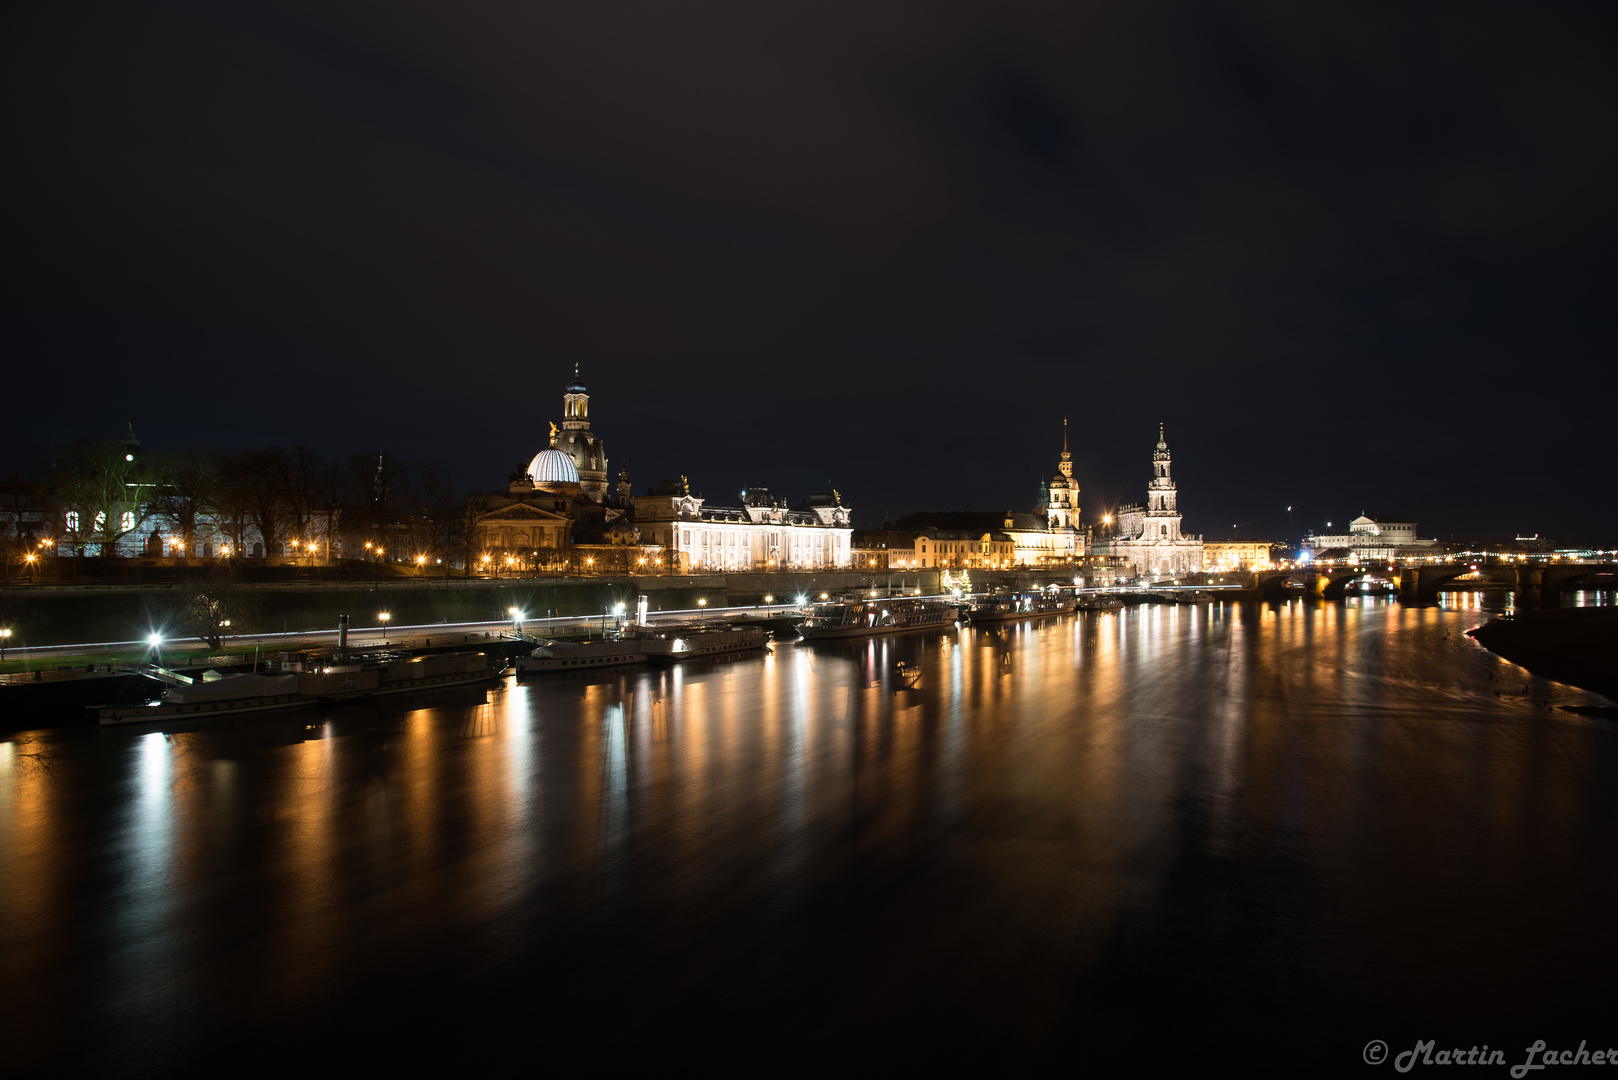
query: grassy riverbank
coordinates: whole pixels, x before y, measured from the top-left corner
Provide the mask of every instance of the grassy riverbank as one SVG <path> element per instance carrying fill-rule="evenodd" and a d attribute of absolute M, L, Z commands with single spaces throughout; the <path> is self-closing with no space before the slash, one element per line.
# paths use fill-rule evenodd
<path fill-rule="evenodd" d="M 1471 633 L 1484 647 L 1543 677 L 1581 687 L 1618 701 L 1618 609 L 1614 607 L 1555 608 L 1521 613 L 1513 619 L 1491 621 Z"/>

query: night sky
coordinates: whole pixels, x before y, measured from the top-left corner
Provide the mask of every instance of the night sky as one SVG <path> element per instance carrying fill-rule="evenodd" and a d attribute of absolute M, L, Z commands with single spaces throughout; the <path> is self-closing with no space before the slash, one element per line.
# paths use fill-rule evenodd
<path fill-rule="evenodd" d="M 577 361 L 615 473 L 627 456 L 636 489 L 681 472 L 713 502 L 734 504 L 741 485 L 760 482 L 791 501 L 835 485 L 862 527 L 914 510 L 1030 508 L 1069 418 L 1085 516 L 1144 494 L 1159 421 L 1166 422 L 1188 532 L 1285 537 L 1289 502 L 1300 532 L 1365 511 L 1414 515 L 1424 535 L 1618 535 L 1610 474 L 1618 184 L 1618 8 L 1611 4 L 1002 3 L 388 3 L 56 3 L 10 3 L 0 21 L 6 419 L 0 427 L 0 473 L 32 468 L 52 446 L 134 425 L 148 449 L 308 444 L 335 457 L 381 448 L 491 489 L 541 447 Z"/>

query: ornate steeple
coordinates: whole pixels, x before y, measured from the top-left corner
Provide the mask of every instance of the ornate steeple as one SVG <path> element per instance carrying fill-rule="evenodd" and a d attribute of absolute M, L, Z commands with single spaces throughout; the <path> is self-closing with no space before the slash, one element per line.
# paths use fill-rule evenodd
<path fill-rule="evenodd" d="M 564 414 L 560 433 L 554 436 L 553 446 L 572 456 L 585 496 L 597 504 L 606 500 L 608 489 L 608 463 L 603 439 L 591 431 L 589 412 L 589 395 L 581 380 L 579 366 L 576 361 L 572 378 L 564 393 Z"/>
<path fill-rule="evenodd" d="M 1068 421 L 1064 416 L 1063 425 L 1063 445 L 1056 474 L 1052 477 L 1047 491 L 1043 493 L 1047 524 L 1050 529 L 1077 528 L 1078 507 L 1077 502 L 1078 488 L 1072 479 L 1072 459 L 1068 439 Z"/>
<path fill-rule="evenodd" d="M 1152 511 L 1172 512 L 1176 510 L 1177 497 L 1175 484 L 1171 477 L 1171 457 L 1167 446 L 1162 423 L 1160 423 L 1160 434 L 1153 456 L 1153 478 L 1149 485 L 1148 498 L 1148 508 Z"/>

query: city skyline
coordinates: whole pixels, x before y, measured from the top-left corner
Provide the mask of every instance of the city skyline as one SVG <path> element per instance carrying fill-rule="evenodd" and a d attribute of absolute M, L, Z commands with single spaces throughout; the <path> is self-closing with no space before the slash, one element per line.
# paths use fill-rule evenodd
<path fill-rule="evenodd" d="M 10 34 L 2 129 L 19 165 L 4 176 L 11 275 L 0 301 L 10 392 L 29 403 L 0 432 L 0 460 L 21 466 L 51 444 L 125 425 L 212 445 L 307 444 L 331 454 L 398 445 L 480 485 L 536 451 L 559 384 L 576 362 L 596 389 L 620 457 L 650 467 L 674 437 L 682 469 L 709 491 L 758 480 L 732 470 L 741 440 L 786 490 L 860 474 L 864 513 L 1029 503 L 1065 416 L 1073 417 L 1076 473 L 1091 498 L 1133 500 L 1158 421 L 1174 434 L 1193 529 L 1242 522 L 1278 534 L 1290 503 L 1301 526 L 1367 510 L 1414 514 L 1445 534 L 1618 533 L 1614 509 L 1584 494 L 1603 436 L 1578 410 L 1611 390 L 1615 149 L 1602 119 L 1618 101 L 1612 12 L 1589 7 L 1491 11 L 1256 13 L 1184 4 L 1156 16 L 1132 5 L 949 12 L 904 19 L 823 12 L 811 26 L 741 8 L 645 12 L 621 22 L 586 11 L 559 25 L 524 7 L 485 3 L 379 17 L 338 3 L 314 11 L 97 8 L 97 34 L 65 12 L 40 8 Z"/>

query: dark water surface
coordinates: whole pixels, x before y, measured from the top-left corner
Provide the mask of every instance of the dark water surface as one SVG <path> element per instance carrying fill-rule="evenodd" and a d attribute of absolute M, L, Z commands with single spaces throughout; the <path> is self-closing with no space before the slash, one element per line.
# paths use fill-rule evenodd
<path fill-rule="evenodd" d="M 1140 1075 L 1168 1065 L 1300 1075 L 1378 1071 L 1360 1061 L 1366 1042 L 1505 1047 L 1512 1062 L 1534 1038 L 1618 1046 L 1618 725 L 1558 709 L 1596 699 L 1496 660 L 1464 635 L 1485 616 L 1476 596 L 1422 609 L 1370 598 L 1336 605 L 1163 606 L 859 643 L 782 646 L 771 655 L 583 678 L 568 676 L 180 733 L 42 731 L 0 743 L 0 1018 L 7 1072 L 317 1074 L 331 1065 L 489 1072 L 691 1070 L 768 1073 L 976 1066 L 1000 1071 Z"/>

